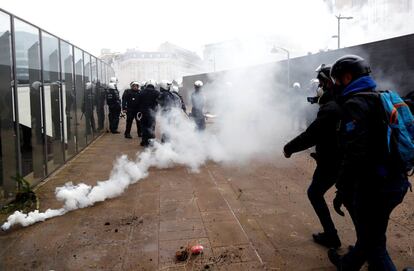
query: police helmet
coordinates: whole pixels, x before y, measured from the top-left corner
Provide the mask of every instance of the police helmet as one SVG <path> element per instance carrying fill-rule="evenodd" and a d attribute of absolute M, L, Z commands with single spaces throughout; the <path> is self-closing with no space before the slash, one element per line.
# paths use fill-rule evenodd
<path fill-rule="evenodd" d="M 300 83 L 299 82 L 295 82 L 294 84 L 293 82 L 293 88 L 296 89 L 300 89 L 301 87 Z"/>
<path fill-rule="evenodd" d="M 170 90 L 171 83 L 170 82 L 166 80 L 162 80 L 159 84 L 160 89 L 168 91 L 169 90 Z"/>
<path fill-rule="evenodd" d="M 330 72 L 330 76 L 334 82 L 337 79 L 342 75 L 346 73 L 350 73 L 353 77 L 353 80 L 363 76 L 368 75 L 372 71 L 367 63 L 362 57 L 355 55 L 346 55 L 336 60 L 332 67 Z"/>
<path fill-rule="evenodd" d="M 202 87 L 203 86 L 203 82 L 200 80 L 198 80 L 194 82 L 194 86 L 198 88 Z"/>
<path fill-rule="evenodd" d="M 172 85 L 171 87 L 171 91 L 177 92 L 178 94 L 179 90 L 179 87 L 175 85 Z"/>
<path fill-rule="evenodd" d="M 139 87 L 140 85 L 138 82 L 134 81 L 133 80 L 130 84 L 131 89 L 134 85 L 135 85 Z"/>
<path fill-rule="evenodd" d="M 112 82 L 108 84 L 108 89 L 115 90 L 117 88 L 115 83 Z"/>
<path fill-rule="evenodd" d="M 155 88 L 157 85 L 156 81 L 153 79 L 148 80 L 145 84 L 145 87 L 147 87 L 151 86 Z"/>

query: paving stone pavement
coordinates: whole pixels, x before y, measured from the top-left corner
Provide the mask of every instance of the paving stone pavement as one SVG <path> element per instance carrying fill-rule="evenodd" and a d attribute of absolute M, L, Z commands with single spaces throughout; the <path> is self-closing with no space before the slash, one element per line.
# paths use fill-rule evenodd
<path fill-rule="evenodd" d="M 124 194 L 119 197 L 36 224 L 26 228 L 16 227 L 7 232 L 0 233 L 0 270 L 335 270 L 327 260 L 326 250 L 311 241 L 311 234 L 321 229 L 305 193 L 315 165 L 305 152 L 287 161 L 277 156 L 269 162 L 254 162 L 241 166 L 225 166 L 213 163 L 209 163 L 201 168 L 199 173 L 192 173 L 184 167 L 176 167 L 168 169 L 151 169 L 148 177 L 130 186 Z M 62 205 L 54 198 L 54 188 L 68 182 L 94 184 L 98 181 L 107 179 L 115 159 L 123 153 L 134 158 L 136 153 L 142 151 L 137 138 L 131 139 L 108 133 L 91 144 L 87 149 L 50 177 L 37 190 L 42 211 L 48 208 L 58 208 Z M 414 244 L 414 196 L 409 192 L 404 202 L 394 213 L 389 228 L 389 251 L 399 269 L 409 265 L 414 266 L 413 248 Z M 345 247 L 353 243 L 355 234 L 348 215 L 344 218 L 333 215 Z M 192 256 L 185 262 L 175 262 L 175 252 L 190 245 L 203 244 L 204 254 Z M 330 203 L 334 192 L 329 191 L 328 199 Z"/>

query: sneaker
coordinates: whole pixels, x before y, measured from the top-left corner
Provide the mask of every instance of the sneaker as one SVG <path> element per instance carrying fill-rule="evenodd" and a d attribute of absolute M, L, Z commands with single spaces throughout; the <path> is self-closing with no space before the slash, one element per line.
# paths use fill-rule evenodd
<path fill-rule="evenodd" d="M 340 256 L 336 250 L 331 248 L 331 249 L 328 250 L 328 257 L 331 263 L 336 267 L 337 267 L 337 270 L 340 270 L 341 260 L 342 257 Z"/>
<path fill-rule="evenodd" d="M 132 139 L 132 136 L 129 134 L 125 134 L 125 138 Z"/>
<path fill-rule="evenodd" d="M 314 242 L 318 243 L 319 244 L 328 248 L 333 248 L 337 249 L 337 248 L 341 247 L 341 242 L 337 234 L 329 234 L 322 232 L 324 233 L 320 233 L 314 234 L 312 235 Z"/>

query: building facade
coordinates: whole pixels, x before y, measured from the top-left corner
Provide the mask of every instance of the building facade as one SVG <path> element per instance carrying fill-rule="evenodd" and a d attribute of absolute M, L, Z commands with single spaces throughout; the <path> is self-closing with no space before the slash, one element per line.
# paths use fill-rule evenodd
<path fill-rule="evenodd" d="M 167 42 L 160 45 L 158 51 L 142 51 L 138 49 L 128 49 L 125 53 L 119 54 L 114 58 L 113 66 L 118 76 L 119 84 L 120 88 L 128 88 L 131 81 L 145 82 L 149 79 L 153 79 L 157 81 L 166 80 L 181 80 L 182 77 L 187 75 L 199 73 L 204 70 L 203 63 L 200 57 L 195 53 L 179 47 Z"/>
<path fill-rule="evenodd" d="M 115 76 L 113 69 L 100 59 L 56 36 L 31 24 L 26 21 L 0 9 L 0 172 L 0 202 L 12 196 L 16 190 L 16 178 L 23 177 L 32 185 L 37 184 L 73 157 L 95 139 L 104 131 L 106 126 L 104 92 L 110 77 Z"/>

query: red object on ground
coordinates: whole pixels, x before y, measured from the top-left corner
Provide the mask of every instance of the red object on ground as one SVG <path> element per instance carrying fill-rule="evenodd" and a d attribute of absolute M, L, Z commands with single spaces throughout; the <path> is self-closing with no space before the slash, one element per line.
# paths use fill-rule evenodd
<path fill-rule="evenodd" d="M 195 255 L 200 254 L 203 250 L 204 249 L 202 245 L 194 245 L 196 246 L 192 246 L 191 249 L 191 253 Z"/>

